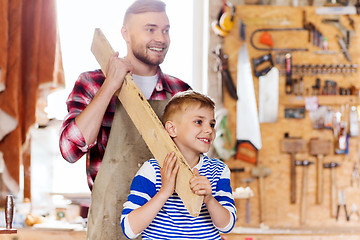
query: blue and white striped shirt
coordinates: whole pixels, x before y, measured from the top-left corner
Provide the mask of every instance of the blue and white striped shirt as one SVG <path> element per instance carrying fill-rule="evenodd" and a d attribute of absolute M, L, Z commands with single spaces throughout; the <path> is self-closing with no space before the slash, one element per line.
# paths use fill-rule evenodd
<path fill-rule="evenodd" d="M 231 217 L 228 226 L 223 229 L 217 228 L 212 221 L 209 213 L 204 203 L 203 203 L 199 217 L 192 217 L 188 212 L 179 196 L 175 192 L 167 201 L 152 222 L 142 233 L 142 239 L 205 239 L 209 240 L 214 239 L 221 240 L 220 232 L 225 233 L 231 231 L 234 226 L 236 217 L 236 210 L 230 184 L 230 170 L 223 162 L 217 159 L 211 159 L 204 155 L 202 155 L 198 164 L 195 168 L 199 169 L 200 175 L 205 176 L 209 179 L 212 187 L 212 194 L 219 203 L 228 210 Z M 161 189 L 161 180 L 160 167 L 158 163 L 155 159 L 150 159 L 144 163 L 137 173 L 133 180 L 127 202 L 124 205 L 121 218 L 121 224 L 124 234 L 131 239 L 139 236 L 134 234 L 128 222 L 128 214 L 133 210 L 142 206 L 154 196 Z"/>

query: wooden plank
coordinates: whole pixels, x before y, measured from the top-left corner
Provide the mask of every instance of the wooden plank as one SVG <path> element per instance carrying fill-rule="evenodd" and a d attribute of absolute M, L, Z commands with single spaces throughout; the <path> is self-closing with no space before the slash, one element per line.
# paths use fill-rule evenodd
<path fill-rule="evenodd" d="M 175 152 L 179 166 L 180 166 L 176 181 L 176 186 L 175 190 L 180 197 L 191 216 L 198 216 L 200 212 L 201 206 L 203 201 L 203 197 L 197 195 L 192 192 L 189 186 L 189 181 L 194 175 L 190 167 L 164 128 L 161 122 L 133 80 L 130 74 L 126 75 L 126 76 L 122 87 L 118 93 L 118 97 L 134 124 L 137 128 L 150 150 L 161 166 L 167 153 L 171 152 Z M 100 29 L 96 29 L 95 32 L 91 50 L 99 63 L 103 72 L 106 75 L 107 64 L 114 51 L 104 35 Z"/>

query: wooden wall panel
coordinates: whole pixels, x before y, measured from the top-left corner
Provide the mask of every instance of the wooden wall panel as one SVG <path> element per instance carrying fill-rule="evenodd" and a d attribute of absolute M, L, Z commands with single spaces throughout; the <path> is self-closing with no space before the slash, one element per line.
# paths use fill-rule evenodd
<path fill-rule="evenodd" d="M 307 214 L 306 223 L 301 226 L 299 217 L 300 209 L 300 200 L 303 168 L 297 166 L 297 195 L 296 204 L 290 204 L 290 154 L 280 152 L 280 142 L 286 132 L 295 137 L 300 137 L 307 141 L 314 137 L 333 140 L 332 130 L 314 130 L 308 112 L 304 119 L 284 119 L 284 109 L 289 103 L 285 101 L 285 76 L 281 75 L 279 83 L 279 106 L 278 121 L 274 123 L 262 123 L 260 127 L 263 147 L 258 153 L 258 163 L 270 167 L 272 172 L 265 180 L 265 225 L 272 227 L 305 227 L 358 226 L 359 222 L 354 214 L 348 223 L 342 212 L 338 221 L 330 217 L 330 171 L 325 168 L 323 174 L 324 199 L 322 204 L 316 204 L 316 168 L 314 164 L 309 167 L 309 180 L 307 200 Z M 261 28 L 303 28 L 303 11 L 305 11 L 307 20 L 313 22 L 322 33 L 328 37 L 329 49 L 339 51 L 336 36 L 337 31 L 335 27 L 321 22 L 322 16 L 315 14 L 315 7 L 248 6 L 238 5 L 236 11 L 235 26 L 231 33 L 224 40 L 224 52 L 229 55 L 230 71 L 236 85 L 237 73 L 237 63 L 238 51 L 243 43 L 239 37 L 239 22 L 240 18 L 246 25 L 246 38 L 250 58 L 257 58 L 269 52 L 254 49 L 249 42 L 249 38 L 252 32 Z M 335 55 L 318 55 L 312 52 L 320 49 L 307 41 L 308 37 L 307 32 L 284 32 L 275 33 L 271 32 L 275 47 L 308 48 L 308 52 L 293 52 L 293 64 L 344 64 L 348 63 L 341 52 Z M 332 153 L 324 158 L 324 162 L 335 161 L 342 164 L 336 171 L 338 188 L 345 189 L 347 209 L 350 213 L 353 202 L 360 207 L 360 187 L 352 187 L 350 183 L 354 162 L 358 160 L 358 138 L 353 136 L 350 140 L 350 150 L 349 155 L 336 155 Z M 255 195 L 250 199 L 251 209 L 251 221 L 247 225 L 245 221 L 245 200 L 241 199 L 236 200 L 238 211 L 238 226 L 259 226 L 258 195 L 258 180 L 249 184 Z M 348 87 L 352 85 L 360 89 L 359 70 L 355 73 L 350 75 L 332 75 L 304 76 L 304 89 L 311 88 L 318 76 L 322 81 L 329 79 L 337 81 L 340 86 Z M 239 160 L 230 159 L 226 161 L 230 168 L 237 167 L 245 167 L 245 173 L 232 173 L 232 184 L 234 189 L 239 186 L 246 186 L 240 179 L 250 177 L 252 165 Z M 228 122 L 232 135 L 232 140 L 236 140 L 236 102 L 225 92 L 224 104 L 229 110 Z M 357 28 L 350 49 L 353 63 L 359 64 L 360 50 L 360 32 Z M 307 152 L 296 154 L 297 159 L 302 160 L 307 159 L 315 162 L 316 158 Z M 254 77 L 254 85 L 256 97 L 258 100 L 258 78 Z M 355 22 L 355 26 L 360 26 L 360 16 L 352 16 Z M 257 46 L 266 47 L 258 43 L 258 38 L 253 38 Z M 340 20 L 347 24 L 346 16 L 341 16 Z M 276 65 L 280 70 L 284 65 Z M 274 61 L 276 52 L 272 52 Z M 337 95 L 334 99 L 344 97 Z"/>

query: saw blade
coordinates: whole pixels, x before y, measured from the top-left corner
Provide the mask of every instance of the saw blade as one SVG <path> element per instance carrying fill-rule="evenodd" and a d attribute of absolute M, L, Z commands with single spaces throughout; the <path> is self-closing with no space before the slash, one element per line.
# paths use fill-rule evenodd
<path fill-rule="evenodd" d="M 257 150 L 261 149 L 262 145 L 261 138 L 259 121 L 258 116 L 256 100 L 253 81 L 252 71 L 248 53 L 247 45 L 245 42 L 240 48 L 238 54 L 237 77 L 237 92 L 238 98 L 236 107 L 237 113 L 236 128 L 236 132 L 237 140 L 247 140 L 253 144 Z"/>
<path fill-rule="evenodd" d="M 279 92 L 279 71 L 275 66 L 265 75 L 259 77 L 259 118 L 261 123 L 272 123 L 277 121 L 278 117 Z"/>

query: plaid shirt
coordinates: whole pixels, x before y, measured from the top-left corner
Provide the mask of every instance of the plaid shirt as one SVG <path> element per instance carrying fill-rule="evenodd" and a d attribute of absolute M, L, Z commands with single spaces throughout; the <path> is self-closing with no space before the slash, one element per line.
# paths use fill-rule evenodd
<path fill-rule="evenodd" d="M 67 102 L 68 113 L 64 120 L 60 133 L 60 150 L 64 159 L 71 163 L 74 163 L 86 153 L 90 152 L 86 160 L 86 169 L 88 182 L 90 189 L 92 189 L 93 183 L 101 164 L 102 159 L 104 155 L 110 132 L 116 106 L 116 95 L 113 96 L 106 111 L 95 143 L 87 145 L 84 138 L 75 122 L 75 118 L 83 111 L 92 100 L 106 78 L 100 70 L 93 71 L 87 72 L 81 74 L 76 82 L 73 90 L 68 97 Z M 162 73 L 162 72 L 159 66 L 157 73 L 159 80 L 150 98 L 152 100 L 163 100 L 167 99 L 166 92 L 173 94 L 190 89 L 190 86 L 186 83 L 176 78 Z"/>

